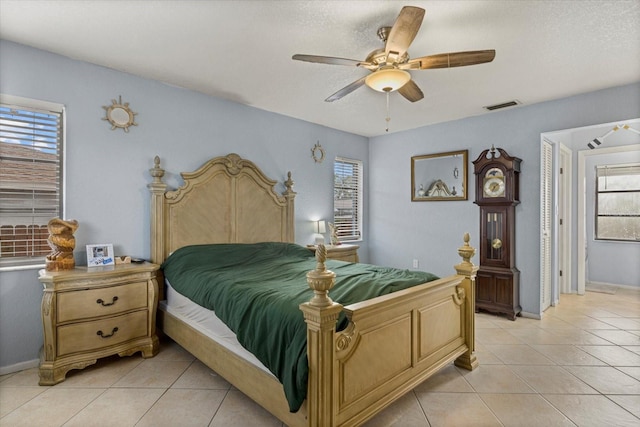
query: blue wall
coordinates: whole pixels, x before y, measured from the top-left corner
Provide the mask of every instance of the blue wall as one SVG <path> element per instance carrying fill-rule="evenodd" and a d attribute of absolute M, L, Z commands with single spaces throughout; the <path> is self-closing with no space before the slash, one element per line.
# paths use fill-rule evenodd
<path fill-rule="evenodd" d="M 383 263 L 398 267 L 411 268 L 413 259 L 417 259 L 421 268 L 443 276 L 453 273 L 451 257 L 462 243 L 463 232 L 470 232 L 473 246 L 478 247 L 479 211 L 473 202 L 475 195 L 472 187 L 467 201 L 427 202 L 411 202 L 410 192 L 411 184 L 410 156 L 458 150 L 469 149 L 469 162 L 476 159 L 483 150 L 495 145 L 522 159 L 520 186 L 520 203 L 516 208 L 516 265 L 521 272 L 520 299 L 523 312 L 536 316 L 540 316 L 540 256 L 539 252 L 540 214 L 540 134 L 547 132 L 640 117 L 640 84 L 633 84 L 478 116 L 370 139 L 370 182 L 369 240 L 370 262 L 376 264 Z M 469 186 L 475 182 L 472 165 L 469 163 Z"/>
<path fill-rule="evenodd" d="M 587 283 L 602 283 L 640 287 L 640 242 L 623 242 L 617 241 L 595 240 L 595 218 L 596 166 L 635 163 L 640 163 L 640 144 L 636 143 L 637 151 L 594 155 L 585 158 L 585 192 L 586 242 L 587 248 L 586 279 Z M 640 141 L 639 135 L 630 134 L 636 141 Z M 610 140 L 606 140 L 607 147 L 611 146 Z"/>
<path fill-rule="evenodd" d="M 152 167 L 154 155 L 159 155 L 166 170 L 166 180 L 173 188 L 180 184 L 178 172 L 194 170 L 209 158 L 234 152 L 256 162 L 266 175 L 281 182 L 291 170 L 296 193 L 296 241 L 301 244 L 313 243 L 312 219 L 331 219 L 333 210 L 333 159 L 338 156 L 364 160 L 364 185 L 367 181 L 368 138 L 362 137 L 179 88 L 6 41 L 0 41 L 0 89 L 4 94 L 36 99 L 62 104 L 66 106 L 66 218 L 79 220 L 80 226 L 76 234 L 76 258 L 78 265 L 86 262 L 85 245 L 92 243 L 113 243 L 116 254 L 126 254 L 142 257 L 149 257 L 149 193 L 146 186 L 151 180 L 147 170 Z M 40 318 L 41 287 L 37 279 L 37 270 L 0 272 L 0 368 L 36 359 L 42 342 Z M 129 128 L 129 134 L 112 127 L 103 119 L 106 107 L 121 94 L 123 102 L 129 102 L 139 125 Z M 319 141 L 326 151 L 326 161 L 317 165 L 311 156 L 311 149 Z M 363 261 L 367 260 L 366 240 L 359 254 Z"/>
<path fill-rule="evenodd" d="M 332 218 L 332 159 L 338 155 L 364 161 L 365 197 L 364 238 L 360 253 L 361 261 L 411 269 L 413 259 L 419 259 L 419 268 L 444 276 L 452 273 L 464 231 L 472 233 L 472 244 L 477 246 L 478 212 L 472 189 L 466 202 L 411 202 L 410 158 L 414 155 L 468 149 L 470 162 L 493 144 L 523 159 L 521 202 L 517 209 L 517 265 L 521 271 L 521 301 L 524 312 L 539 313 L 539 159 L 540 133 L 640 116 L 640 84 L 605 90 L 369 139 L 108 69 L 5 41 L 0 41 L 0 90 L 6 94 L 65 104 L 67 113 L 66 130 L 66 217 L 79 220 L 76 257 L 82 262 L 84 245 L 91 243 L 113 243 L 116 253 L 145 257 L 149 255 L 149 220 L 148 171 L 156 154 L 161 157 L 169 185 L 180 185 L 178 172 L 194 170 L 208 158 L 234 152 L 255 161 L 268 176 L 282 181 L 291 170 L 296 189 L 296 241 L 304 245 L 313 241 L 312 218 Z M 0 370 L 37 359 L 42 340 L 40 320 L 41 287 L 35 270 L 0 272 Z M 137 114 L 139 126 L 130 128 L 130 133 L 112 129 L 104 120 L 104 107 L 120 96 Z M 327 158 L 323 164 L 314 164 L 310 150 L 318 140 L 326 150 Z M 97 176 L 104 185 L 88 185 Z M 474 182 L 470 164 L 469 185 Z"/>

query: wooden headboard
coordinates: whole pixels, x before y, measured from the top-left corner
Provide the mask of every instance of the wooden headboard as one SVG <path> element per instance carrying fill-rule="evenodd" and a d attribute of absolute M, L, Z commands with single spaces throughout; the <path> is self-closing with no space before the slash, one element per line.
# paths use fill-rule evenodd
<path fill-rule="evenodd" d="M 162 180 L 165 171 L 160 166 L 160 160 L 157 155 L 154 160 L 154 167 L 149 171 L 154 181 L 147 186 L 151 192 L 151 261 L 160 264 L 175 250 L 186 245 L 213 243 L 252 243 L 269 241 L 294 242 L 294 204 L 295 194 L 290 171 L 284 184 L 286 188 L 281 196 L 273 189 L 277 181 L 267 178 L 259 168 L 252 162 L 233 153 L 226 156 L 211 159 L 194 172 L 180 173 L 185 183 L 175 191 L 167 191 L 167 186 Z"/>

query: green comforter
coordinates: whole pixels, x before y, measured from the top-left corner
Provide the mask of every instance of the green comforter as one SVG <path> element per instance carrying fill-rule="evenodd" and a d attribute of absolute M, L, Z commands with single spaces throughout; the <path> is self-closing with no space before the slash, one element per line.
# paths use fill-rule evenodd
<path fill-rule="evenodd" d="M 235 332 L 240 343 L 260 360 L 282 383 L 291 411 L 297 411 L 305 398 L 307 390 L 308 364 L 306 349 L 306 324 L 298 305 L 309 301 L 313 295 L 306 282 L 306 273 L 317 266 L 312 252 L 302 246 L 286 243 L 259 243 L 255 244 L 224 244 L 188 246 L 175 251 L 162 266 L 165 276 L 175 290 L 202 306 L 211 310 Z M 336 273 L 336 283 L 329 296 L 335 301 L 347 305 L 437 279 L 429 273 L 329 260 L 326 267 Z M 347 320 L 344 315 L 338 320 L 338 331 L 346 326 Z"/>

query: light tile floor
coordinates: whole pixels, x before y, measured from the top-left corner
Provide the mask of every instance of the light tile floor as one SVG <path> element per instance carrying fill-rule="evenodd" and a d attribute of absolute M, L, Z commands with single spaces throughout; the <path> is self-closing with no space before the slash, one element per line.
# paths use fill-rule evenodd
<path fill-rule="evenodd" d="M 615 294 L 587 292 L 584 296 L 562 295 L 560 305 L 549 309 L 541 320 L 518 318 L 515 322 L 489 314 L 477 314 L 477 351 L 480 367 L 471 372 L 448 366 L 366 424 L 370 426 L 620 426 L 640 426 L 640 291 L 619 288 Z M 107 358 L 82 371 L 71 371 L 64 382 L 52 387 L 38 387 L 37 368 L 0 377 L 0 426 L 212 426 L 283 426 L 280 422 L 250 400 L 176 344 L 164 340 L 156 358 L 144 360 L 140 356 Z"/>

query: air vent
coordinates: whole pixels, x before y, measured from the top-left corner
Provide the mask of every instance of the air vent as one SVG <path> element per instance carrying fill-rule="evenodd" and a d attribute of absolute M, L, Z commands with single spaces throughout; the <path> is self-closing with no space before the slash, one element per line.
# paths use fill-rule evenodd
<path fill-rule="evenodd" d="M 514 106 L 521 104 L 520 102 L 516 100 L 506 102 L 489 106 L 486 106 L 482 107 L 490 111 L 506 108 Z"/>

